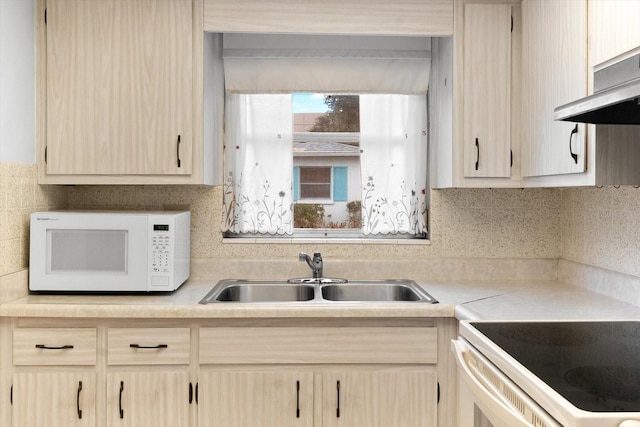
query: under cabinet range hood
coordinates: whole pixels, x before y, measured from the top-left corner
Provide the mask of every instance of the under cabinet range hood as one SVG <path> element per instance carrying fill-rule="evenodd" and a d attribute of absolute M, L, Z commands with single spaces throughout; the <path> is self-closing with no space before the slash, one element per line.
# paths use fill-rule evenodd
<path fill-rule="evenodd" d="M 594 73 L 594 94 L 589 96 L 558 107 L 554 111 L 554 119 L 557 120 L 595 124 L 624 125 L 635 125 L 640 124 L 640 53 L 604 68 Z"/>

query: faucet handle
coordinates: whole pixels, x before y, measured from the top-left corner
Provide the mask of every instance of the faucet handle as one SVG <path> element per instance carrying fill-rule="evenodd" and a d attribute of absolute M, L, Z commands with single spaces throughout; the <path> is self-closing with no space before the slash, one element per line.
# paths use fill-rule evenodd
<path fill-rule="evenodd" d="M 305 261 L 310 257 L 306 254 L 307 253 L 301 252 L 299 254 L 299 260 L 300 262 Z"/>

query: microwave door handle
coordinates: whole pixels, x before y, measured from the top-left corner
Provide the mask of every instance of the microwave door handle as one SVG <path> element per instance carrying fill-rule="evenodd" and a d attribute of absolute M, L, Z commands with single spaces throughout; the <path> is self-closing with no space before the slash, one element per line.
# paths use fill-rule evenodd
<path fill-rule="evenodd" d="M 463 354 L 465 345 L 458 340 L 452 340 L 452 346 L 456 357 L 457 363 L 460 368 L 458 371 L 461 379 L 467 384 L 478 403 L 480 403 L 486 408 L 497 415 L 502 422 L 506 425 L 514 427 L 535 427 L 525 419 L 520 412 L 511 407 L 507 400 L 498 393 L 492 389 L 492 385 L 488 384 L 483 384 L 472 371 L 472 369 L 465 360 Z"/>

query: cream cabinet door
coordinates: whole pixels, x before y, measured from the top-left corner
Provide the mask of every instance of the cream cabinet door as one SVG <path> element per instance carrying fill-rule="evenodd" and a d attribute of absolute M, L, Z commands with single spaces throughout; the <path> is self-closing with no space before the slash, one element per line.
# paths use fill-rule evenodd
<path fill-rule="evenodd" d="M 227 372 L 201 372 L 198 383 L 198 426 L 203 427 L 223 426 L 230 427 L 309 427 L 314 426 L 313 409 L 313 372 L 303 372 L 278 371 L 270 372 Z"/>
<path fill-rule="evenodd" d="M 587 0 L 568 1 L 564 0 L 523 0 L 523 6 L 523 118 L 524 122 L 523 143 L 523 175 L 528 177 L 577 173 L 584 172 L 586 167 L 586 126 L 581 124 L 553 121 L 554 108 L 587 95 Z"/>
<path fill-rule="evenodd" d="M 46 143 L 45 159 L 47 174 L 89 175 L 118 174 L 166 175 L 191 173 L 192 130 L 193 126 L 192 0 L 159 1 L 155 0 L 47 0 L 46 21 Z"/>
<path fill-rule="evenodd" d="M 12 403 L 12 427 L 82 427 L 96 426 L 96 377 L 94 373 L 63 372 L 23 372 L 13 374 Z"/>
<path fill-rule="evenodd" d="M 322 374 L 322 403 L 323 427 L 388 427 L 392 426 L 413 427 L 429 427 L 437 425 L 437 377 L 435 371 L 423 370 L 389 370 L 378 371 L 354 371 L 330 372 Z"/>
<path fill-rule="evenodd" d="M 107 374 L 107 427 L 138 427 L 142 426 L 165 427 L 189 427 L 190 386 L 188 372 L 184 371 L 164 372 L 160 371 L 140 372 L 111 372 Z"/>
<path fill-rule="evenodd" d="M 640 1 L 636 0 L 588 0 L 589 18 L 589 65 L 594 66 L 636 48 L 640 47 L 640 27 L 639 23 L 640 11 Z"/>
<path fill-rule="evenodd" d="M 464 124 L 463 130 L 464 164 L 464 177 L 510 177 L 511 173 L 511 26 L 511 4 L 464 4 L 463 108 Z"/>

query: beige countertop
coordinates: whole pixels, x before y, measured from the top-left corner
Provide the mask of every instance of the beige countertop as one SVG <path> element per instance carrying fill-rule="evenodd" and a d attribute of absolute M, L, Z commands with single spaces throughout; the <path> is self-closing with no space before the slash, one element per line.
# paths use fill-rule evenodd
<path fill-rule="evenodd" d="M 527 284 L 523 283 L 514 284 L 510 287 L 499 286 L 488 284 L 484 287 L 475 283 L 468 291 L 458 284 L 457 291 L 470 295 L 474 292 L 478 298 L 456 304 L 455 315 L 459 320 L 596 320 L 619 319 L 640 319 L 640 307 L 626 302 L 557 281 L 542 281 Z M 482 295 L 483 289 L 497 291 L 494 295 Z"/>
<path fill-rule="evenodd" d="M 34 294 L 0 305 L 0 316 L 10 317 L 111 318 L 159 318 L 166 319 L 195 318 L 264 318 L 385 317 L 456 317 L 461 320 L 483 319 L 508 320 L 615 319 L 640 319 L 640 307 L 556 281 L 506 281 L 431 283 L 419 282 L 432 296 L 439 300 L 439 304 L 401 303 L 368 303 L 334 302 L 272 303 L 247 304 L 233 303 L 201 305 L 197 304 L 216 283 L 209 281 L 190 281 L 173 293 L 116 295 L 56 295 Z"/>
<path fill-rule="evenodd" d="M 173 293 L 113 295 L 32 294 L 8 303 L 0 305 L 0 317 L 54 317 L 67 318 L 72 317 L 95 318 L 198 318 L 299 318 L 350 317 L 358 318 L 385 317 L 453 317 L 455 309 L 454 304 L 394 303 L 321 302 L 281 303 L 226 303 L 202 305 L 198 303 L 216 283 L 209 281 L 194 281 L 190 280 Z"/>

